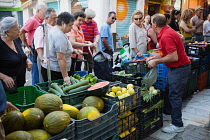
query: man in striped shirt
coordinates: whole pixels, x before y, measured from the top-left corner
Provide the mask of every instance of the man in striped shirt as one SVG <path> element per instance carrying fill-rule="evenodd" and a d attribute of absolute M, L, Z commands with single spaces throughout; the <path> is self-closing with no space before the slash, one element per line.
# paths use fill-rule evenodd
<path fill-rule="evenodd" d="M 99 33 L 97 25 L 97 23 L 92 19 L 96 16 L 94 11 L 91 9 L 87 8 L 86 10 L 85 8 L 85 14 L 86 16 L 84 21 L 82 25 L 81 24 L 81 28 L 82 28 L 85 39 L 85 41 L 89 41 L 93 43 L 94 43 L 94 47 L 92 47 L 90 48 L 91 52 L 89 50 L 87 46 L 83 48 L 83 52 L 89 53 L 86 55 L 84 55 L 84 59 L 86 59 L 88 63 L 88 69 L 86 65 L 85 67 L 85 69 L 90 71 L 88 72 L 92 72 L 92 66 L 93 62 L 91 53 L 93 53 L 94 49 L 96 49 L 98 44 L 99 38 Z"/>

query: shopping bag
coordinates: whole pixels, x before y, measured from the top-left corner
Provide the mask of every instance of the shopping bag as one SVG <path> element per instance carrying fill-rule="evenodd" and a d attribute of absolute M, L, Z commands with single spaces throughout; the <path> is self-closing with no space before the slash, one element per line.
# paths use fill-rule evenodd
<path fill-rule="evenodd" d="M 150 87 L 151 86 L 156 82 L 157 78 L 157 67 L 153 67 L 155 68 L 151 68 L 148 73 L 144 76 L 143 75 L 142 81 L 142 85 L 146 87 Z"/>
<path fill-rule="evenodd" d="M 129 44 L 125 44 L 124 46 L 120 51 L 120 57 L 122 60 L 122 61 L 126 60 L 130 60 L 131 58 L 130 53 L 130 49 Z"/>

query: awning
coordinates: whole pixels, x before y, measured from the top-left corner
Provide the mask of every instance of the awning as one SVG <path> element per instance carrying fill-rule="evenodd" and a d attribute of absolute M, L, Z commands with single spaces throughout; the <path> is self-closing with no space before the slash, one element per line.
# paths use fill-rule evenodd
<path fill-rule="evenodd" d="M 32 4 L 32 0 L 21 0 L 21 6 L 23 10 L 25 8 Z"/>

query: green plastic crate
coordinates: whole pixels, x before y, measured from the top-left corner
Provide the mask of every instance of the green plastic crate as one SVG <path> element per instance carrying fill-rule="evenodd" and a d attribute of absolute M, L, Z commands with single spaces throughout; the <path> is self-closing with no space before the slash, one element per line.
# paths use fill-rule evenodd
<path fill-rule="evenodd" d="M 36 88 L 38 87 L 32 86 L 24 86 L 26 87 L 21 87 L 16 89 L 16 90 L 11 91 L 7 91 L 6 93 L 7 101 L 11 102 L 13 104 L 22 112 L 27 109 L 33 107 L 34 107 L 34 103 L 37 97 L 42 96 L 40 95 L 46 94 L 46 92 L 40 91 Z"/>
<path fill-rule="evenodd" d="M 85 98 L 86 97 L 87 97 L 89 92 L 86 90 L 83 91 L 74 93 L 75 94 L 65 95 L 59 95 L 63 102 L 63 104 L 76 105 L 82 103 Z M 49 93 L 48 91 L 49 87 L 48 86 L 48 82 L 43 82 L 45 83 L 40 83 L 36 84 L 36 85 L 40 91 Z M 54 83 L 59 83 L 57 84 L 62 85 L 64 81 L 62 80 L 64 79 L 58 79 L 60 80 L 55 80 L 51 82 Z"/>

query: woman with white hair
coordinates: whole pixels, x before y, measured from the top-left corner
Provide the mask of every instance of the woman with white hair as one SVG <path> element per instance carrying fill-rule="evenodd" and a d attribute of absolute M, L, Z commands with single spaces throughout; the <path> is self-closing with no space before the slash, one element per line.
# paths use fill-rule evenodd
<path fill-rule="evenodd" d="M 30 71 L 32 67 L 32 65 L 31 61 L 27 58 L 22 49 L 21 46 L 22 43 L 18 37 L 19 37 L 20 30 L 19 32 L 19 26 L 16 18 L 12 17 L 5 17 L 0 23 L 0 31 L 1 35 L 0 40 L 0 78 L 3 82 L 5 90 L 8 90 L 13 89 L 16 87 L 20 87 L 24 86 L 25 80 L 26 68 Z"/>

